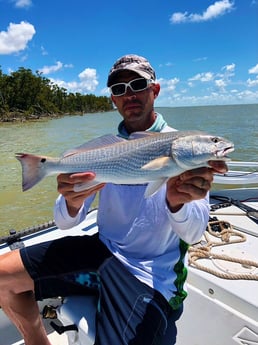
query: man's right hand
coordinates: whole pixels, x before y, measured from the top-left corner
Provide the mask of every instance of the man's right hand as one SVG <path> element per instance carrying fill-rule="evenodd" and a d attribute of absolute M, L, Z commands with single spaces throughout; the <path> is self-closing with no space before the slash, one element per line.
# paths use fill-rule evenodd
<path fill-rule="evenodd" d="M 83 173 L 61 174 L 57 175 L 57 189 L 59 193 L 63 195 L 66 201 L 67 207 L 68 212 L 71 217 L 75 217 L 83 204 L 85 199 L 98 191 L 103 188 L 105 184 L 100 184 L 89 189 L 82 191 L 78 192 L 74 192 L 74 185 L 80 183 L 86 183 L 93 180 L 95 178 L 95 174 L 91 172 L 87 172 Z"/>

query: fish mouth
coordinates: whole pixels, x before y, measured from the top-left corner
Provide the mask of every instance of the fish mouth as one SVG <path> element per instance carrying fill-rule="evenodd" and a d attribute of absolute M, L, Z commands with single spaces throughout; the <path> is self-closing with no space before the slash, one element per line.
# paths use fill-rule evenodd
<path fill-rule="evenodd" d="M 229 157 L 227 157 L 227 153 L 228 154 L 234 151 L 234 146 L 232 145 L 230 146 L 229 146 L 225 148 L 222 150 L 218 150 L 215 152 L 215 156 L 220 159 L 229 159 Z"/>

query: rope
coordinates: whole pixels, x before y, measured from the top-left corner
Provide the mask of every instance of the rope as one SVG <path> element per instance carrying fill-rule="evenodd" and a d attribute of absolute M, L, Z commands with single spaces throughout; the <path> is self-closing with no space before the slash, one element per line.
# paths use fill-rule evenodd
<path fill-rule="evenodd" d="M 258 280 L 258 274 L 247 273 L 243 273 L 239 274 L 228 272 L 224 273 L 219 271 L 215 269 L 210 268 L 199 263 L 197 261 L 202 259 L 215 260 L 217 259 L 229 262 L 234 262 L 239 264 L 247 268 L 252 268 L 250 267 L 258 268 L 258 262 L 250 260 L 232 257 L 226 255 L 213 253 L 211 248 L 218 246 L 229 245 L 229 244 L 245 242 L 246 240 L 246 236 L 234 230 L 231 224 L 227 222 L 215 220 L 216 221 L 210 221 L 208 224 L 207 230 L 204 235 L 206 241 L 202 241 L 194 245 L 190 246 L 188 259 L 189 261 L 189 265 L 214 275 L 220 278 L 226 279 L 237 280 L 241 279 L 244 280 Z M 212 236 L 218 239 L 215 241 L 211 241 Z"/>

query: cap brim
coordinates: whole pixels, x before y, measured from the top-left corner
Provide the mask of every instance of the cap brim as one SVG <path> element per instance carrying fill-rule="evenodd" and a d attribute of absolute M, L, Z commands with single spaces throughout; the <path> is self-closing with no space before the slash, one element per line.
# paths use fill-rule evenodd
<path fill-rule="evenodd" d="M 128 70 L 129 71 L 131 71 L 137 74 L 141 77 L 146 79 L 150 79 L 150 75 L 147 73 L 143 71 L 136 70 L 133 68 L 121 68 L 123 69 L 119 69 L 111 73 L 108 78 L 107 85 L 109 88 L 113 83 L 114 85 L 114 79 L 120 72 Z"/>

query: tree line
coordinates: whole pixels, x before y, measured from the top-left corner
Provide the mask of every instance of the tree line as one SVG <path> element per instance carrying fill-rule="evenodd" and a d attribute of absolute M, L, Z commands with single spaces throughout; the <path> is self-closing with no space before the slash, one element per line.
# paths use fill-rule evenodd
<path fill-rule="evenodd" d="M 37 71 L 34 75 L 31 70 L 21 67 L 8 75 L 4 74 L 0 67 L 0 121 L 13 121 L 17 119 L 24 120 L 44 117 L 49 116 L 55 116 L 67 114 L 80 114 L 107 111 L 114 109 L 111 99 L 105 96 L 96 96 L 92 94 L 85 95 L 78 93 L 68 93 L 66 89 L 55 84 L 47 78 L 43 77 L 41 73 Z"/>

